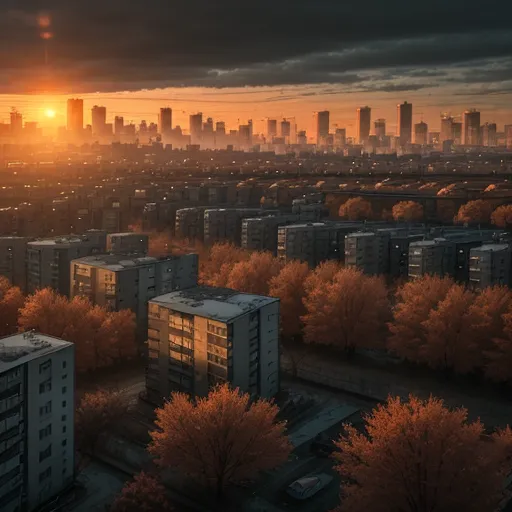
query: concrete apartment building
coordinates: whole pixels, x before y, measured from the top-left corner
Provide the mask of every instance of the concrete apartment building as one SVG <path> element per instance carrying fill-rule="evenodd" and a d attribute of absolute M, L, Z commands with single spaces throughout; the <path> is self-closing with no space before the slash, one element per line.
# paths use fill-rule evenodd
<path fill-rule="evenodd" d="M 455 244 L 444 238 L 437 238 L 433 240 L 420 241 L 411 243 L 409 249 L 408 274 L 409 278 L 417 278 L 427 274 L 444 276 L 453 274 L 455 265 Z"/>
<path fill-rule="evenodd" d="M 5 512 L 33 511 L 53 497 L 74 481 L 74 347 L 72 343 L 44 335 L 28 332 L 0 338 L 0 511 Z"/>
<path fill-rule="evenodd" d="M 106 249 L 106 233 L 101 231 L 89 231 L 85 235 L 50 238 L 33 241 L 27 244 L 27 293 L 32 293 L 39 289 L 49 287 L 63 295 L 68 295 L 70 288 L 70 262 L 74 259 L 91 255 L 105 253 Z"/>
<path fill-rule="evenodd" d="M 148 398 L 157 404 L 175 390 L 205 397 L 210 387 L 218 383 L 227 382 L 254 396 L 273 397 L 279 390 L 279 299 L 241 293 L 230 289 L 203 287 L 197 287 L 175 292 L 152 299 L 149 304 L 148 350 L 149 354 L 146 383 Z"/>
<path fill-rule="evenodd" d="M 497 285 L 510 285 L 512 259 L 511 258 L 511 247 L 507 244 L 487 244 L 470 250 L 469 277 L 469 281 L 471 286 L 482 289 L 486 287 Z"/>
<path fill-rule="evenodd" d="M 73 260 L 70 266 L 70 297 L 78 296 L 85 296 L 93 303 L 117 311 L 123 309 L 130 309 L 136 314 L 138 339 L 145 339 L 147 332 L 147 302 L 157 296 L 174 291 L 196 286 L 198 277 L 198 256 L 194 254 L 158 258 L 150 257 L 134 257 L 110 254 L 106 255 L 91 256 Z"/>
<path fill-rule="evenodd" d="M 26 278 L 27 270 L 26 266 L 27 244 L 29 239 L 21 237 L 8 236 L 6 237 L 0 237 L 0 276 L 4 276 L 10 281 L 12 285 L 19 287 L 22 291 L 26 291 Z"/>
<path fill-rule="evenodd" d="M 175 235 L 180 238 L 191 240 L 198 240 L 202 241 L 204 237 L 204 213 L 207 208 L 205 207 L 195 207 L 193 208 L 184 208 L 176 211 L 175 230 Z"/>
<path fill-rule="evenodd" d="M 141 233 L 125 232 L 127 233 L 115 233 L 107 235 L 106 248 L 106 252 L 113 254 L 138 254 L 145 255 L 148 253 L 149 241 L 149 236 Z"/>
<path fill-rule="evenodd" d="M 209 245 L 219 242 L 231 242 L 239 245 L 241 241 L 241 227 L 243 219 L 253 217 L 259 217 L 266 214 L 276 213 L 275 212 L 263 210 L 259 209 L 206 209 L 204 212 L 204 242 Z"/>
<path fill-rule="evenodd" d="M 323 261 L 328 260 L 344 261 L 345 236 L 361 227 L 363 223 L 349 222 L 333 223 L 325 222 L 321 223 L 295 224 L 287 226 L 282 226 L 278 228 L 278 241 L 277 256 L 286 261 L 298 260 L 307 262 L 309 266 L 313 268 Z"/>
<path fill-rule="evenodd" d="M 299 221 L 299 215 L 288 215 L 272 216 L 243 219 L 241 229 L 241 246 L 247 250 L 269 251 L 276 255 L 277 251 L 278 228 L 285 225 L 289 225 Z"/>
<path fill-rule="evenodd" d="M 348 234 L 345 239 L 345 266 L 352 268 L 356 268 L 369 275 L 377 275 L 384 274 L 389 272 L 389 258 L 390 232 L 358 232 Z"/>

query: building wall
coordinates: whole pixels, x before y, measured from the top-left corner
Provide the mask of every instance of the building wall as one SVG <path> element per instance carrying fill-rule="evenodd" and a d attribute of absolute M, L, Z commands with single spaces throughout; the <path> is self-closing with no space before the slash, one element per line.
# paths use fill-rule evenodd
<path fill-rule="evenodd" d="M 15 286 L 19 287 L 22 291 L 26 291 L 26 259 L 27 239 L 15 237 L 0 237 L 0 275 L 5 276 Z"/>
<path fill-rule="evenodd" d="M 279 341 L 279 331 L 280 303 L 277 301 L 261 308 L 259 313 L 260 323 L 259 329 L 260 333 L 259 367 L 260 367 L 259 384 L 259 395 L 268 398 L 274 397 L 278 393 L 280 386 L 280 364 Z"/>

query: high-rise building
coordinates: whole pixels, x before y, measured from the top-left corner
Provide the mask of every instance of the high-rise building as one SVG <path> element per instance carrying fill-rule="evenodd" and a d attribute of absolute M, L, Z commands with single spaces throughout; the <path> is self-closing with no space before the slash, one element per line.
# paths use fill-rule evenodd
<path fill-rule="evenodd" d="M 114 132 L 116 136 L 121 136 L 124 132 L 124 118 L 120 116 L 116 116 L 114 122 Z"/>
<path fill-rule="evenodd" d="M 0 339 L 0 506 L 1 512 L 30 511 L 39 510 L 42 505 L 67 488 L 74 480 L 75 469 L 74 460 L 74 411 L 75 407 L 74 388 L 75 365 L 74 344 L 60 339 L 32 332 L 24 332 Z"/>
<path fill-rule="evenodd" d="M 454 141 L 453 134 L 453 117 L 447 114 L 442 114 L 441 118 L 441 122 L 440 141 L 442 143 L 446 141 Z"/>
<path fill-rule="evenodd" d="M 412 109 L 412 105 L 406 101 L 402 104 L 397 105 L 397 135 L 399 138 L 400 146 L 404 147 L 412 142 L 412 122 L 413 116 Z"/>
<path fill-rule="evenodd" d="M 280 385 L 279 338 L 279 299 L 242 293 L 225 288 L 195 287 L 156 297 L 149 302 L 148 350 L 149 354 L 146 376 L 147 398 L 157 404 L 166 399 L 175 391 L 181 391 L 193 396 L 206 396 L 210 388 L 220 383 L 227 383 L 254 397 L 272 398 L 278 393 Z"/>
<path fill-rule="evenodd" d="M 13 285 L 18 287 L 25 292 L 26 286 L 26 264 L 27 238 L 12 236 L 0 237 L 0 276 L 6 277 Z"/>
<path fill-rule="evenodd" d="M 409 246 L 408 271 L 409 278 L 419 278 L 426 274 L 435 274 L 441 276 L 450 275 L 453 273 L 455 264 L 455 244 L 452 242 L 443 238 L 436 238 L 438 239 L 413 242 Z"/>
<path fill-rule="evenodd" d="M 386 232 L 354 232 L 346 235 L 344 247 L 345 255 L 345 266 L 352 268 L 357 268 L 363 272 L 370 275 L 378 275 L 387 273 L 389 270 L 389 247 L 390 233 Z"/>
<path fill-rule="evenodd" d="M 480 112 L 474 109 L 464 111 L 463 120 L 463 126 L 464 134 L 463 145 L 471 145 L 475 146 L 480 144 Z"/>
<path fill-rule="evenodd" d="M 334 144 L 336 148 L 343 148 L 346 144 L 346 129 L 344 128 L 338 128 L 335 130 L 334 139 Z"/>
<path fill-rule="evenodd" d="M 289 120 L 283 119 L 280 124 L 281 130 L 281 137 L 289 138 L 291 134 L 291 125 Z"/>
<path fill-rule="evenodd" d="M 490 147 L 497 147 L 497 127 L 495 123 L 485 123 L 481 128 L 482 138 L 482 142 L 483 146 Z"/>
<path fill-rule="evenodd" d="M 374 123 L 374 124 L 375 135 L 379 141 L 383 139 L 386 135 L 386 123 L 385 119 L 377 119 Z"/>
<path fill-rule="evenodd" d="M 106 107 L 102 106 L 97 106 L 97 105 L 92 108 L 92 131 L 93 135 L 104 135 L 106 131 Z"/>
<path fill-rule="evenodd" d="M 10 126 L 11 134 L 15 136 L 17 136 L 21 135 L 23 128 L 23 118 L 22 114 L 15 110 L 13 110 L 10 114 Z"/>
<path fill-rule="evenodd" d="M 504 129 L 505 135 L 506 145 L 507 149 L 512 149 L 512 124 L 508 125 L 505 125 Z"/>
<path fill-rule="evenodd" d="M 216 135 L 225 135 L 226 133 L 226 131 L 225 122 L 221 121 L 217 122 L 216 121 L 215 129 Z"/>
<path fill-rule="evenodd" d="M 162 136 L 169 137 L 172 133 L 172 109 L 168 107 L 162 108 L 160 110 L 159 122 L 159 126 L 160 132 Z"/>
<path fill-rule="evenodd" d="M 497 285 L 506 286 L 510 286 L 511 250 L 509 244 L 488 244 L 470 249 L 469 272 L 469 277 L 470 283 L 473 287 L 481 289 Z"/>
<path fill-rule="evenodd" d="M 460 122 L 453 122 L 452 125 L 452 140 L 453 140 L 455 144 L 460 145 L 462 144 L 462 123 Z"/>
<path fill-rule="evenodd" d="M 213 119 L 208 117 L 205 123 L 203 123 L 203 134 L 212 134 L 213 132 Z"/>
<path fill-rule="evenodd" d="M 272 138 L 277 136 L 277 120 L 275 119 L 268 119 L 267 122 L 267 138 L 272 142 Z"/>
<path fill-rule="evenodd" d="M 83 99 L 67 99 L 67 130 L 74 134 L 81 134 L 83 130 L 84 118 L 83 103 Z"/>
<path fill-rule="evenodd" d="M 368 106 L 357 108 L 357 133 L 356 137 L 359 144 L 366 144 L 369 139 L 371 124 L 371 108 Z"/>
<path fill-rule="evenodd" d="M 125 254 L 133 254 L 144 255 L 148 254 L 149 238 L 148 234 L 129 232 L 123 233 L 111 233 L 107 235 L 106 246 L 106 250 L 108 253 L 120 255 Z"/>
<path fill-rule="evenodd" d="M 316 113 L 316 141 L 317 145 L 321 145 L 329 135 L 330 115 L 329 111 L 321 111 Z"/>
<path fill-rule="evenodd" d="M 420 123 L 416 123 L 414 127 L 415 139 L 415 144 L 426 145 L 427 145 L 428 141 L 428 126 L 425 122 L 421 121 Z"/>
<path fill-rule="evenodd" d="M 190 115 L 189 120 L 189 127 L 191 139 L 191 144 L 199 144 L 201 140 L 202 130 L 202 113 L 198 113 Z"/>

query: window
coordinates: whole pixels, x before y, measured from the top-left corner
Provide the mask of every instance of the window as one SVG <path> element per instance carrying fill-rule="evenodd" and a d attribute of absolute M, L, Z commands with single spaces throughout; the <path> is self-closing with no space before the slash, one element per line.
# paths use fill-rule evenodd
<path fill-rule="evenodd" d="M 40 384 L 39 387 L 39 393 L 41 394 L 51 391 L 51 380 L 49 379 Z"/>
<path fill-rule="evenodd" d="M 67 379 L 67 374 L 64 374 L 62 377 L 63 380 Z"/>
<path fill-rule="evenodd" d="M 64 361 L 62 363 L 62 368 L 65 369 L 67 365 L 67 363 L 68 362 Z"/>
<path fill-rule="evenodd" d="M 62 401 L 62 406 L 64 409 L 67 405 L 67 402 L 66 401 Z"/>
<path fill-rule="evenodd" d="M 39 365 L 39 373 L 41 374 L 45 371 L 51 368 L 51 364 L 52 364 L 51 360 L 47 360 Z"/>
<path fill-rule="evenodd" d="M 65 427 L 64 425 L 62 428 L 62 433 L 66 433 L 67 429 L 66 425 Z"/>
<path fill-rule="evenodd" d="M 63 448 L 64 447 L 67 445 L 67 441 L 68 440 L 64 439 L 61 444 L 62 444 Z"/>
<path fill-rule="evenodd" d="M 41 462 L 50 457 L 51 455 L 52 450 L 51 449 L 51 443 L 47 448 L 39 453 L 39 462 Z"/>
<path fill-rule="evenodd" d="M 51 401 L 49 401 L 43 406 L 39 408 L 39 411 L 40 417 L 51 413 L 52 408 L 51 407 Z"/>
<path fill-rule="evenodd" d="M 62 421 L 66 421 L 67 420 L 67 416 L 66 415 L 62 415 L 61 419 Z"/>
<path fill-rule="evenodd" d="M 52 427 L 50 423 L 49 425 L 48 425 L 39 431 L 39 440 L 42 440 L 50 435 L 51 435 L 52 429 Z"/>
<path fill-rule="evenodd" d="M 63 387 L 62 388 L 62 394 L 65 394 L 67 391 L 67 387 L 65 386 Z"/>
<path fill-rule="evenodd" d="M 39 483 L 41 483 L 45 480 L 51 476 L 51 467 L 48 468 L 39 474 Z"/>

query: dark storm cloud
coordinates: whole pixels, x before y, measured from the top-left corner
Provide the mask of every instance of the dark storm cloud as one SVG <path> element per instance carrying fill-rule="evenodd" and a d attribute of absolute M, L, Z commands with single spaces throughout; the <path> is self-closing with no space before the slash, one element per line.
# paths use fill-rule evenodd
<path fill-rule="evenodd" d="M 256 2 L 241 2 L 237 0 L 151 0 L 65 0 L 2 0 L 0 7 L 0 88 L 12 91 L 48 87 L 53 83 L 75 91 L 131 89 L 189 85 L 224 87 L 229 86 L 316 83 L 356 84 L 365 80 L 364 73 L 377 69 L 417 67 L 415 77 L 434 77 L 428 67 L 512 55 L 512 33 L 510 29 L 511 2 L 504 0 L 484 3 L 479 0 L 434 0 L 426 2 L 368 0 L 364 2 L 333 0 L 260 0 Z M 53 39 L 49 41 L 49 64 L 43 76 L 44 48 L 39 34 L 43 30 L 53 33 Z M 48 29 L 39 29 L 36 18 L 44 12 L 51 16 L 52 24 Z"/>

